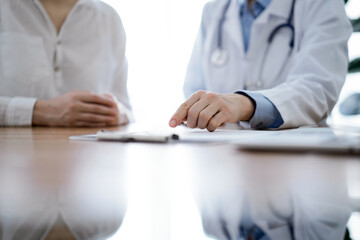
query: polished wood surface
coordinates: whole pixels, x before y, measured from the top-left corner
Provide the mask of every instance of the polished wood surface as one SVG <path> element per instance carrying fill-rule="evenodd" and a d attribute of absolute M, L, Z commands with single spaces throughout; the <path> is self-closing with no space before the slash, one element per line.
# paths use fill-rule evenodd
<path fill-rule="evenodd" d="M 200 235 L 187 235 L 183 229 L 197 229 L 201 232 L 200 216 L 196 209 L 204 212 L 212 203 L 221 202 L 223 209 L 230 205 L 233 212 L 236 207 L 230 200 L 243 198 L 244 194 L 237 189 L 245 189 L 250 199 L 263 199 L 262 206 L 272 201 L 272 206 L 285 215 L 293 211 L 287 204 L 289 199 L 285 189 L 291 189 L 291 196 L 308 195 L 317 202 L 333 200 L 334 205 L 343 203 L 348 199 L 360 197 L 360 162 L 358 156 L 308 153 L 286 153 L 252 152 L 240 151 L 234 144 L 189 144 L 177 143 L 159 144 L 80 141 L 69 140 L 69 136 L 95 133 L 100 129 L 92 128 L 0 128 L 0 178 L 1 182 L 0 195 L 7 209 L 15 208 L 8 214 L 20 218 L 24 209 L 33 209 L 39 201 L 45 206 L 31 215 L 35 219 L 44 218 L 46 229 L 38 231 L 49 235 L 66 236 L 68 230 L 74 233 L 76 238 L 83 238 L 85 233 L 103 232 L 98 238 L 106 238 L 115 232 L 123 239 L 182 239 L 174 236 L 180 236 L 184 239 L 202 239 Z M 110 128 L 106 130 L 130 131 L 147 129 L 146 125 L 135 124 L 125 127 Z M 57 209 L 52 214 L 46 215 L 54 205 Z M 64 219 L 65 224 L 55 224 L 60 220 Z M 264 195 L 263 187 L 271 194 Z M 100 223 L 94 223 L 95 215 Z"/>

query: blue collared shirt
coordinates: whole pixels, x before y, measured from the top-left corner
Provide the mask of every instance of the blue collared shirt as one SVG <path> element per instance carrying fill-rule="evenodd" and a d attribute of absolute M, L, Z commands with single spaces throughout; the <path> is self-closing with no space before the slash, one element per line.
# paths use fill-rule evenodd
<path fill-rule="evenodd" d="M 248 91 L 240 91 L 236 93 L 247 96 L 251 99 L 255 106 L 255 112 L 250 121 L 251 127 L 255 129 L 276 128 L 280 127 L 284 122 L 279 112 L 273 103 L 263 95 L 259 93 Z M 246 0 L 239 0 L 240 8 L 240 17 L 243 35 L 244 49 L 246 53 L 248 50 L 250 39 L 251 28 L 254 21 L 268 6 L 271 2 L 271 0 L 256 0 L 253 5 L 251 11 L 248 5 Z M 265 39 L 263 44 L 266 44 Z"/>
<path fill-rule="evenodd" d="M 250 8 L 247 3 L 247 0 L 239 0 L 240 10 L 240 16 L 242 28 L 243 37 L 244 45 L 245 52 L 247 52 L 250 40 L 250 37 L 251 27 L 255 19 L 265 10 L 271 2 L 271 0 L 259 0 L 255 1 L 252 7 L 252 11 L 251 12 Z"/>

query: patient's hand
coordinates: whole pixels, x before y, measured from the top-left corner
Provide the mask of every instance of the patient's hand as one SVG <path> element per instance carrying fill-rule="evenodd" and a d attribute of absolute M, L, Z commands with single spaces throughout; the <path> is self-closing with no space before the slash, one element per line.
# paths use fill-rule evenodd
<path fill-rule="evenodd" d="M 49 100 L 38 100 L 35 104 L 33 114 L 33 125 L 50 126 L 77 127 L 103 127 L 107 126 L 118 125 L 120 121 L 119 118 L 119 114 L 116 103 L 113 99 L 108 96 L 97 95 L 88 91 L 72 91 L 56 98 Z"/>
<path fill-rule="evenodd" d="M 122 105 L 117 98 L 117 97 L 110 93 L 109 93 L 102 95 L 104 96 L 112 101 L 114 101 L 116 104 L 112 107 L 116 113 L 117 113 L 114 121 L 109 124 L 116 126 L 117 125 L 123 125 L 128 123 L 129 121 L 127 116 L 124 112 L 120 111 L 121 105 Z"/>

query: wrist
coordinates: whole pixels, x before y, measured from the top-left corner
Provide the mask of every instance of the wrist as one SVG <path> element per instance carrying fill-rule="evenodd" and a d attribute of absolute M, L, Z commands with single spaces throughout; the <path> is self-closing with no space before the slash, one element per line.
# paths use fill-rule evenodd
<path fill-rule="evenodd" d="M 35 103 L 33 110 L 32 121 L 32 125 L 37 126 L 42 125 L 46 125 L 48 124 L 47 117 L 47 107 L 48 105 L 46 100 L 37 100 Z"/>
<path fill-rule="evenodd" d="M 255 101 L 253 99 L 246 95 L 241 94 L 237 94 L 239 98 L 240 102 L 241 113 L 242 113 L 240 117 L 240 121 L 250 121 L 254 114 L 255 113 L 256 105 Z"/>

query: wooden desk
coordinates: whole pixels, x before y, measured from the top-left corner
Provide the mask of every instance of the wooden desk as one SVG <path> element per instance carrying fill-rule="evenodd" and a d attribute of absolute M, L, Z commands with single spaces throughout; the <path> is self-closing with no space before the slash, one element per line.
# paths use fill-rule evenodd
<path fill-rule="evenodd" d="M 105 238 L 116 232 L 114 239 L 205 239 L 200 220 L 201 215 L 207 232 L 219 235 L 220 218 L 225 221 L 231 234 L 235 233 L 245 209 L 250 209 L 252 220 L 258 224 L 262 222 L 272 223 L 274 230 L 280 224 L 291 219 L 294 223 L 294 230 L 299 238 L 319 227 L 321 233 L 328 222 L 332 227 L 328 232 L 341 231 L 348 216 L 348 198 L 360 196 L 360 162 L 358 157 L 352 156 L 309 154 L 260 153 L 239 151 L 234 144 L 158 144 L 70 141 L 68 136 L 95 133 L 99 129 L 31 128 L 0 128 L 0 233 L 12 236 L 32 236 L 36 238 L 60 230 L 79 238 Z M 126 127 L 108 129 L 125 131 L 144 128 L 137 125 Z"/>

